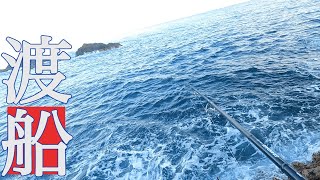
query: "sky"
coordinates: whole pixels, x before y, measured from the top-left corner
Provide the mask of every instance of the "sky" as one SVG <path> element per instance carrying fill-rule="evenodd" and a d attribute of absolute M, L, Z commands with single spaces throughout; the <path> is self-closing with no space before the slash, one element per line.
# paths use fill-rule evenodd
<path fill-rule="evenodd" d="M 57 43 L 64 38 L 73 46 L 72 51 L 76 51 L 83 43 L 102 42 L 102 43 L 117 42 L 123 38 L 142 31 L 148 27 L 170 21 L 224 7 L 244 2 L 249 0 L 83 0 L 74 1 L 58 0 L 53 1 L 33 0 L 10 0 L 10 1 L 0 1 L 0 18 L 1 22 L 0 31 L 0 53 L 5 52 L 15 57 L 16 53 L 6 41 L 6 37 L 10 36 L 20 41 L 25 40 L 31 43 L 40 43 L 40 35 L 48 35 L 52 36 L 52 43 Z M 1 56 L 0 59 L 0 69 L 3 69 L 8 65 Z"/>

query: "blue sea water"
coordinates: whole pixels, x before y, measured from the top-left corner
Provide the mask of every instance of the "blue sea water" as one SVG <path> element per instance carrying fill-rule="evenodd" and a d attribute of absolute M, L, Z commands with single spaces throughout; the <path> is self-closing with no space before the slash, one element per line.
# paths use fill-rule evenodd
<path fill-rule="evenodd" d="M 249 2 L 166 23 L 153 27 L 146 32 L 124 39 L 121 48 L 79 56 L 59 63 L 59 70 L 68 77 L 58 88 L 59 91 L 74 95 L 67 105 L 67 130 L 73 137 L 67 148 L 67 173 L 66 177 L 46 176 L 42 179 L 217 179 L 271 179 L 275 176 L 285 178 L 275 165 L 258 151 L 233 127 L 222 117 L 212 110 L 206 102 L 185 85 L 190 84 L 212 99 L 269 147 L 288 162 L 310 160 L 313 152 L 320 151 L 320 3 L 316 0 L 291 1 L 287 0 L 274 0 L 268 1 L 254 0 Z M 6 86 L 2 83 L 0 90 L 0 140 L 6 140 Z M 63 105 L 49 98 L 44 98 L 30 105 Z M 5 166 L 6 151 L 0 151 L 0 170 Z M 36 85 L 30 83 L 30 94 L 35 92 Z M 1 79 L 8 78 L 9 72 L 0 74 Z M 31 175 L 20 179 L 37 179 Z M 2 179 L 14 179 L 17 177 L 6 177 Z"/>

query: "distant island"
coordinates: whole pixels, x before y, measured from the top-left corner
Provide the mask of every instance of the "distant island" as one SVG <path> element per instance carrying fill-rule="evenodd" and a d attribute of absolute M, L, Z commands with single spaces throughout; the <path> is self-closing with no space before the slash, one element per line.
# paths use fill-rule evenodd
<path fill-rule="evenodd" d="M 86 53 L 97 51 L 104 51 L 109 50 L 114 48 L 118 48 L 122 46 L 120 43 L 110 43 L 106 44 L 102 43 L 84 43 L 76 52 L 76 56 L 78 56 L 82 55 Z M 12 67 L 8 66 L 4 69 L 0 69 L 0 72 L 5 72 L 12 69 Z M 30 67 L 33 68 L 34 68 L 34 66 Z"/>
<path fill-rule="evenodd" d="M 79 56 L 89 52 L 98 51 L 104 51 L 114 48 L 120 48 L 118 47 L 123 46 L 119 43 L 110 43 L 106 44 L 102 43 L 86 43 L 82 45 L 76 52 L 76 56 Z"/>
<path fill-rule="evenodd" d="M 8 65 L 5 69 L 0 69 L 0 72 L 5 72 L 12 69 L 13 68 Z"/>

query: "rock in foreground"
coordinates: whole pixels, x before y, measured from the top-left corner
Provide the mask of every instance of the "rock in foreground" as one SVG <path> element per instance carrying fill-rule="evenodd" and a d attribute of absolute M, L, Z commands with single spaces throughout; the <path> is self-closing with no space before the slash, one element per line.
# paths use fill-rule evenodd
<path fill-rule="evenodd" d="M 295 169 L 299 172 L 305 177 L 309 180 L 319 180 L 320 178 L 320 152 L 316 152 L 318 153 L 314 153 L 312 157 L 312 161 L 307 163 L 295 162 L 292 164 Z"/>
<path fill-rule="evenodd" d="M 105 51 L 113 48 L 117 48 L 121 46 L 123 46 L 119 43 L 110 43 L 106 44 L 102 43 L 86 43 L 82 45 L 83 46 L 79 48 L 76 52 L 76 56 L 79 56 L 89 52 L 98 51 Z"/>

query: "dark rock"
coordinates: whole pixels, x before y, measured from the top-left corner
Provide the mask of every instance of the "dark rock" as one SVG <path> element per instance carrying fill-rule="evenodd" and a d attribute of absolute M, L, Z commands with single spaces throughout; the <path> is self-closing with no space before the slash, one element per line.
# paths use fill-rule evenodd
<path fill-rule="evenodd" d="M 1 70 L 0 68 L 0 72 L 5 72 L 13 69 L 13 67 L 10 67 L 9 64 L 6 68 Z M 30 69 L 34 69 L 36 67 L 36 63 L 33 61 L 31 61 L 30 68 Z M 20 66 L 21 69 L 22 65 L 22 63 Z M 46 65 L 47 65 L 47 63 L 43 63 Z"/>
<path fill-rule="evenodd" d="M 320 178 L 320 152 L 316 152 L 318 153 L 314 153 L 312 157 L 312 161 L 307 163 L 296 162 L 292 163 L 293 167 L 305 177 L 309 180 L 319 180 Z"/>
<path fill-rule="evenodd" d="M 0 69 L 0 72 L 5 72 L 12 69 L 13 68 L 8 65 L 5 69 Z"/>
<path fill-rule="evenodd" d="M 114 48 L 120 48 L 118 47 L 123 46 L 119 43 L 110 43 L 106 44 L 102 43 L 86 43 L 82 45 L 76 52 L 76 56 L 79 56 L 89 52 L 98 51 L 104 51 Z"/>

